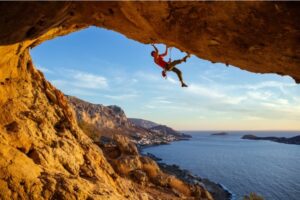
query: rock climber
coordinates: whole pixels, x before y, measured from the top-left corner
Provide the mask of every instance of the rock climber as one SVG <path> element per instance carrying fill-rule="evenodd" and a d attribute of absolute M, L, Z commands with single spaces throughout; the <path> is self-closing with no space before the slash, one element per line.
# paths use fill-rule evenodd
<path fill-rule="evenodd" d="M 172 71 L 177 74 L 179 80 L 180 80 L 182 88 L 183 87 L 189 87 L 183 82 L 182 73 L 178 68 L 174 67 L 182 62 L 186 62 L 187 58 L 191 57 L 190 56 L 189 52 L 186 56 L 179 60 L 176 60 L 167 62 L 163 60 L 163 57 L 167 56 L 168 52 L 168 46 L 166 46 L 166 49 L 164 53 L 163 54 L 159 54 L 159 52 L 155 45 L 154 44 L 150 44 L 153 46 L 154 49 L 155 50 L 151 52 L 151 56 L 154 57 L 154 62 L 162 68 L 163 68 L 162 75 L 164 77 L 166 77 L 166 72 L 168 71 Z"/>

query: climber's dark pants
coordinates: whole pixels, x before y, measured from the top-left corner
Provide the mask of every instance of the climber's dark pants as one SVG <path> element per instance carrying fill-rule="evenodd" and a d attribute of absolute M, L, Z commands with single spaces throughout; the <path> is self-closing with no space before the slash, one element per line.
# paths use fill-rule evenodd
<path fill-rule="evenodd" d="M 181 83 L 183 83 L 182 73 L 178 68 L 174 67 L 173 68 L 171 71 L 175 72 L 177 75 Z"/>
<path fill-rule="evenodd" d="M 167 69 L 168 71 L 172 71 L 176 73 L 181 83 L 183 83 L 182 73 L 179 69 L 174 66 L 177 65 L 185 61 L 182 59 L 180 60 L 175 60 L 168 64 Z"/>
<path fill-rule="evenodd" d="M 169 65 L 167 67 L 169 68 L 166 70 L 170 70 L 170 71 L 177 65 L 185 61 L 182 59 L 180 60 L 175 60 L 167 64 Z"/>

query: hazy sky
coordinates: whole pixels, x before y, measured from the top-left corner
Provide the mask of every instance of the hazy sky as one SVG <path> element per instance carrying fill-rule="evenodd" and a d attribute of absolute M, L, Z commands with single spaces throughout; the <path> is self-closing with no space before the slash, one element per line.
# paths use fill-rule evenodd
<path fill-rule="evenodd" d="M 300 85 L 296 85 L 290 77 L 283 77 L 272 74 L 254 74 L 231 66 L 227 67 L 222 64 L 214 64 L 193 56 L 185 63 L 179 65 L 185 80 L 189 87 L 181 88 L 175 74 L 169 71 L 167 80 L 161 77 L 161 69 L 153 63 L 153 58 L 149 55 L 152 49 L 151 45 L 145 45 L 129 39 L 118 33 L 94 27 L 46 42 L 33 49 L 31 53 L 35 64 L 55 86 L 67 94 L 72 95 L 93 103 L 108 105 L 119 105 L 124 109 L 128 117 L 133 117 L 151 120 L 181 130 L 300 130 Z M 173 48 L 172 53 L 172 59 L 181 58 L 184 54 Z M 158 45 L 160 50 L 164 51 L 164 45 Z"/>

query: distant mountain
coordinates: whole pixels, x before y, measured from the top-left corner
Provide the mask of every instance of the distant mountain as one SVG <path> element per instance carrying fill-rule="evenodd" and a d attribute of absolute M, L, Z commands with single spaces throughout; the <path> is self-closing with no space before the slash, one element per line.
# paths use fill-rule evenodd
<path fill-rule="evenodd" d="M 192 137 L 191 136 L 186 134 L 181 133 L 165 125 L 161 125 L 157 123 L 147 120 L 135 118 L 129 118 L 130 121 L 134 124 L 139 127 L 142 127 L 150 130 L 157 133 L 161 134 L 172 135 L 179 138 L 183 139 L 188 138 Z"/>
<path fill-rule="evenodd" d="M 156 126 L 155 126 L 149 129 L 152 131 L 157 132 L 158 132 L 166 134 L 171 135 L 178 137 L 181 137 L 182 139 L 187 138 L 191 138 L 191 136 L 180 132 L 176 131 L 173 129 L 167 126 L 163 125 L 158 125 Z"/>
<path fill-rule="evenodd" d="M 153 127 L 160 125 L 156 123 L 151 121 L 142 119 L 134 118 L 128 118 L 129 122 L 130 121 L 137 126 L 142 127 L 148 129 L 149 129 Z"/>
<path fill-rule="evenodd" d="M 119 107 L 115 105 L 107 106 L 105 106 L 101 104 L 93 104 L 72 96 L 68 96 L 66 95 L 67 98 L 76 112 L 77 120 L 81 122 L 82 121 L 96 126 L 96 128 L 103 129 L 121 129 L 128 128 L 132 126 L 132 124 L 127 118 L 124 111 Z"/>
<path fill-rule="evenodd" d="M 243 139 L 256 140 L 267 140 L 280 143 L 289 144 L 295 144 L 300 145 L 300 135 L 293 137 L 288 138 L 284 137 L 260 137 L 253 135 L 248 134 L 250 135 L 245 135 L 241 138 Z"/>
<path fill-rule="evenodd" d="M 128 136 L 134 143 L 142 145 L 165 144 L 174 141 L 188 138 L 188 136 L 184 134 L 175 131 L 169 127 L 165 128 L 158 128 L 162 126 L 150 121 L 137 119 L 138 120 L 132 120 L 127 118 L 125 113 L 122 108 L 115 105 L 111 106 L 105 106 L 101 104 L 93 104 L 71 96 L 66 96 L 74 110 L 75 114 L 76 112 L 77 121 L 82 130 L 88 135 L 95 141 L 99 141 L 102 136 L 108 137 L 112 137 L 117 134 Z M 139 122 L 144 126 L 138 126 L 133 121 Z M 153 129 L 151 128 L 144 128 L 147 127 L 152 127 L 150 126 L 158 127 Z"/>

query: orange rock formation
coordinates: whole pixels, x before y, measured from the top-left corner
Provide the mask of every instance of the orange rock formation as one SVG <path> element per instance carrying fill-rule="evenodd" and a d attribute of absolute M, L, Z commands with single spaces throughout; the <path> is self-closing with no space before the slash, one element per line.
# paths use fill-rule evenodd
<path fill-rule="evenodd" d="M 261 73 L 274 73 L 291 76 L 300 83 L 300 56 L 299 42 L 300 20 L 299 3 L 277 2 L 117 2 L 0 2 L 0 166 L 0 199 L 142 199 L 158 199 L 160 195 L 165 199 L 181 199 L 171 194 L 158 190 L 142 190 L 133 182 L 116 174 L 99 147 L 95 145 L 78 127 L 74 116 L 63 94 L 52 86 L 33 65 L 29 53 L 29 49 L 47 40 L 79 30 L 93 25 L 117 31 L 132 39 L 145 43 L 165 43 L 191 53 L 203 59 L 230 64 L 249 71 Z M 178 187 L 183 183 L 174 179 L 171 184 Z M 209 195 L 205 196 L 200 199 L 209 199 Z M 188 191 L 182 192 L 189 196 Z"/>

